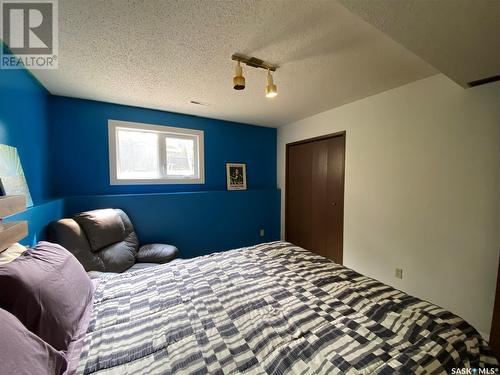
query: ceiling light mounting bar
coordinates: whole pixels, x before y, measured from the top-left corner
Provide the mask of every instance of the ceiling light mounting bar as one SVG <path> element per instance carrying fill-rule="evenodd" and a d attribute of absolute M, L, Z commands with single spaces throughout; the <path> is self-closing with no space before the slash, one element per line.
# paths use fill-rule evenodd
<path fill-rule="evenodd" d="M 232 60 L 240 62 L 245 64 L 251 67 L 257 68 L 261 68 L 265 70 L 269 70 L 275 72 L 278 67 L 278 66 L 264 62 L 263 60 L 254 57 L 250 57 L 240 54 L 233 54 L 231 58 L 232 58 Z"/>

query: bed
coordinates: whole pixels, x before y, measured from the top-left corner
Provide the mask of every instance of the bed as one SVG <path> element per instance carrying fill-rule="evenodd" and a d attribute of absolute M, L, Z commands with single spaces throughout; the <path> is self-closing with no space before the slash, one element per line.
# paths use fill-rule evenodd
<path fill-rule="evenodd" d="M 77 374 L 395 374 L 433 374 L 448 373 L 461 368 L 496 368 L 498 362 L 478 332 L 462 319 L 438 306 L 411 296 L 305 250 L 285 242 L 273 242 L 159 266 L 153 268 L 102 278 L 94 293 L 93 307 L 86 332 L 80 343 L 81 352 L 72 359 Z"/>

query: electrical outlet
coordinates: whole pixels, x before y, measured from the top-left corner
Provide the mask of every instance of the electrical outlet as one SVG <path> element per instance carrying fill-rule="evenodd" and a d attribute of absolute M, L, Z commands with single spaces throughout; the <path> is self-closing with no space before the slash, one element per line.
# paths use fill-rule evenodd
<path fill-rule="evenodd" d="M 399 279 L 402 279 L 403 277 L 403 270 L 399 268 L 396 268 L 395 271 L 395 277 Z"/>
<path fill-rule="evenodd" d="M 264 229 L 260 229 L 259 233 L 260 235 L 260 237 L 264 237 L 265 235 L 265 230 Z"/>

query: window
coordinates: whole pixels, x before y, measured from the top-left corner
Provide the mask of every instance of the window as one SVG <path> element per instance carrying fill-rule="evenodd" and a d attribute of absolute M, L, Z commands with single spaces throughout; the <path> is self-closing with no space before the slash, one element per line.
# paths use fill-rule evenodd
<path fill-rule="evenodd" d="M 203 131 L 119 121 L 108 120 L 109 143 L 110 179 L 112 185 L 129 184 L 199 184 L 204 183 L 204 135 Z"/>

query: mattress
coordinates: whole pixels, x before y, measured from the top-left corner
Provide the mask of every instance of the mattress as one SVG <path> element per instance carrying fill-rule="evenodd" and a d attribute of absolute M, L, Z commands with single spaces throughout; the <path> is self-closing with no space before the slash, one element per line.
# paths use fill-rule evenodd
<path fill-rule="evenodd" d="M 93 309 L 77 368 L 77 374 L 388 374 L 451 373 L 453 368 L 490 368 L 498 365 L 488 346 L 475 329 L 459 317 L 435 305 L 409 295 L 310 252 L 285 242 L 272 242 L 118 275 L 102 279 L 95 292 Z"/>

